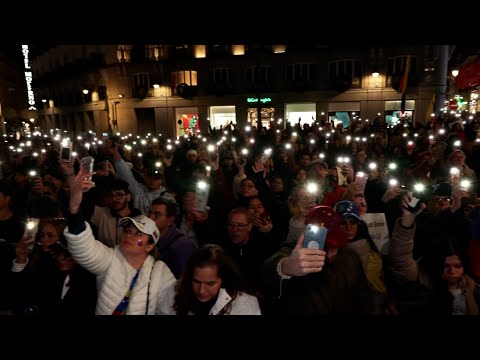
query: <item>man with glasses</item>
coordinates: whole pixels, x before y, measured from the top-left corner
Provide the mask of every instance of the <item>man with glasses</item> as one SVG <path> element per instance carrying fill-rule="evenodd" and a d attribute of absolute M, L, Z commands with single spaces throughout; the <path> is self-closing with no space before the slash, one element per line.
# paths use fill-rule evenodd
<path fill-rule="evenodd" d="M 254 238 L 250 236 L 251 231 L 253 226 L 251 216 L 247 208 L 238 207 L 231 210 L 228 216 L 227 227 L 228 240 L 224 245 L 226 253 L 231 256 L 247 280 L 250 286 L 261 299 L 262 286 L 260 279 L 260 272 L 264 261 L 272 254 L 270 246 L 258 238 Z"/>
<path fill-rule="evenodd" d="M 109 187 L 105 194 L 105 207 L 95 206 L 95 208 L 90 222 L 96 227 L 97 234 L 97 239 L 106 245 L 112 248 L 120 242 L 122 233 L 119 223 L 120 219 L 124 217 L 134 217 L 141 214 L 140 210 L 131 206 L 131 194 L 129 190 L 129 185 L 127 182 L 120 179 L 116 179 L 111 182 Z"/>
<path fill-rule="evenodd" d="M 145 184 L 141 183 L 136 180 L 130 168 L 120 154 L 116 143 L 111 140 L 106 140 L 107 145 L 104 150 L 105 154 L 111 157 L 112 162 L 119 177 L 127 182 L 130 186 L 134 206 L 140 210 L 144 214 L 148 214 L 150 209 L 151 202 L 158 197 L 166 197 L 174 200 L 173 195 L 167 192 L 163 170 L 158 168 L 145 168 L 142 174 Z"/>

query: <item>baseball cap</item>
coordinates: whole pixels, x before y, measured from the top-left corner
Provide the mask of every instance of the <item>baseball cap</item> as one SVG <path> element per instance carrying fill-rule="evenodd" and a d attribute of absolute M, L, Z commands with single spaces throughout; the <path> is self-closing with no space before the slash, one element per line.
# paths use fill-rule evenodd
<path fill-rule="evenodd" d="M 156 245 L 160 236 L 160 232 L 155 222 L 146 216 L 144 215 L 140 215 L 133 217 L 125 217 L 120 220 L 119 225 L 124 227 L 130 223 L 134 225 L 137 229 L 146 234 L 152 236 Z"/>
<path fill-rule="evenodd" d="M 352 217 L 357 219 L 358 220 L 362 220 L 360 219 L 358 206 L 353 202 L 348 200 L 343 200 L 334 205 L 334 209 L 342 218 L 343 219 L 351 218 Z"/>
<path fill-rule="evenodd" d="M 451 196 L 452 194 L 452 188 L 450 184 L 448 183 L 438 183 L 440 184 L 435 184 L 433 187 L 433 195 L 440 196 Z"/>
<path fill-rule="evenodd" d="M 164 176 L 163 170 L 159 168 L 148 168 L 150 169 L 146 169 L 146 174 L 153 178 L 158 179 L 163 178 Z"/>
<path fill-rule="evenodd" d="M 310 168 L 316 165 L 319 165 L 323 167 L 324 167 L 324 169 L 328 170 L 328 164 L 324 161 L 320 159 L 318 159 L 311 161 L 307 166 L 308 169 L 312 169 Z"/>

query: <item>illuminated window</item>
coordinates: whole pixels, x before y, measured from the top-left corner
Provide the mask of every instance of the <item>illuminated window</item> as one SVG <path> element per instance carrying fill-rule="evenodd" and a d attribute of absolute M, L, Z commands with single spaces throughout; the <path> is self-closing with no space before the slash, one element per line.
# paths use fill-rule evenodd
<path fill-rule="evenodd" d="M 182 71 L 172 72 L 171 76 L 172 78 L 172 84 L 175 89 L 179 84 L 183 84 L 184 83 L 190 86 L 197 86 L 197 71 L 189 70 L 186 70 Z"/>

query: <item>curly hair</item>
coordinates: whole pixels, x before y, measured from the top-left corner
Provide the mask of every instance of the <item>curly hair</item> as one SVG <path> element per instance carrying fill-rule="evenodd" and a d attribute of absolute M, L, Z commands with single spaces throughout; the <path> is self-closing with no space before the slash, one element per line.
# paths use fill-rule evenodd
<path fill-rule="evenodd" d="M 195 305 L 198 301 L 192 286 L 193 280 L 193 276 L 195 269 L 210 266 L 216 267 L 218 276 L 222 281 L 222 286 L 232 298 L 233 301 L 240 292 L 250 293 L 246 285 L 245 279 L 231 258 L 225 254 L 221 246 L 213 244 L 208 244 L 196 249 L 187 262 L 181 277 L 176 285 L 176 293 L 173 307 L 177 315 L 187 315 L 190 313 L 195 313 Z M 232 304 L 232 300 L 223 311 L 223 313 L 228 313 Z"/>

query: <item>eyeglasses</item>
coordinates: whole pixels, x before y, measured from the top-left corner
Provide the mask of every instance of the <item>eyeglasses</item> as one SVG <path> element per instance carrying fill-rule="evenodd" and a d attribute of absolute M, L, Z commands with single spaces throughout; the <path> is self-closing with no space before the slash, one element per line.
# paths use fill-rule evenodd
<path fill-rule="evenodd" d="M 436 198 L 432 198 L 433 203 L 434 202 L 438 202 L 436 203 L 442 204 L 446 202 L 451 202 L 451 199 L 447 197 L 438 197 Z"/>
<path fill-rule="evenodd" d="M 365 202 L 357 204 L 357 206 L 364 207 L 368 206 L 367 205 L 367 204 L 368 203 Z"/>
<path fill-rule="evenodd" d="M 156 212 L 150 212 L 149 215 L 153 215 L 154 218 L 159 218 L 163 216 L 167 216 L 167 214 L 166 213 Z"/>
<path fill-rule="evenodd" d="M 238 224 L 232 223 L 228 223 L 228 227 L 229 227 L 233 229 L 243 229 L 249 225 L 249 223 L 245 224 Z"/>
<path fill-rule="evenodd" d="M 255 185 L 249 184 L 243 184 L 239 187 L 244 188 L 255 188 Z"/>
<path fill-rule="evenodd" d="M 106 197 L 113 198 L 119 198 L 124 196 L 128 194 L 126 193 L 111 193 L 106 195 L 108 196 Z"/>

